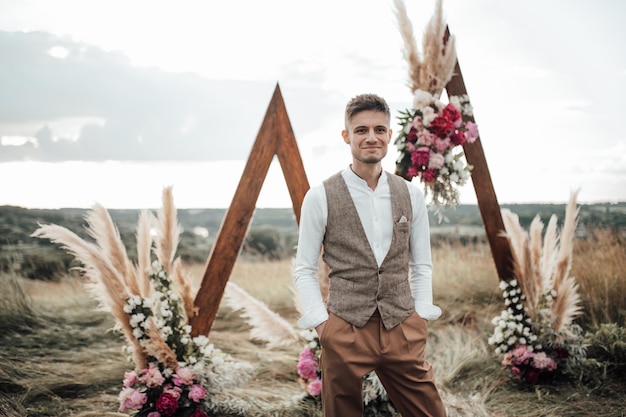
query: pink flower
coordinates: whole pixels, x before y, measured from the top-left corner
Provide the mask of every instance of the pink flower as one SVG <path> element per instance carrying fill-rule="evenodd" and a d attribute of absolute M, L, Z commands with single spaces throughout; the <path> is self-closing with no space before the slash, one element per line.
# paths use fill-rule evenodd
<path fill-rule="evenodd" d="M 431 146 L 436 138 L 437 137 L 427 130 L 423 130 L 419 132 L 418 137 L 419 138 L 418 143 L 420 145 L 427 146 Z"/>
<path fill-rule="evenodd" d="M 550 357 L 544 352 L 539 352 L 534 355 L 533 360 L 533 366 L 538 369 L 544 369 L 548 371 L 554 371 L 557 367 L 557 363 Z"/>
<path fill-rule="evenodd" d="M 173 416 L 176 411 L 178 407 L 178 399 L 173 396 L 169 393 L 164 393 L 157 399 L 156 406 L 156 410 L 164 416 Z"/>
<path fill-rule="evenodd" d="M 422 121 L 422 117 L 420 115 L 416 115 L 412 121 L 411 124 L 411 128 L 418 130 L 422 129 L 423 125 Z"/>
<path fill-rule="evenodd" d="M 442 138 L 436 137 L 434 141 L 434 147 L 436 151 L 442 153 L 447 149 L 450 147 L 450 138 Z"/>
<path fill-rule="evenodd" d="M 175 373 L 172 377 L 174 384 L 178 386 L 185 385 L 189 385 L 193 384 L 194 380 L 194 376 L 192 372 L 188 367 L 184 367 L 177 368 Z"/>
<path fill-rule="evenodd" d="M 146 394 L 141 392 L 138 390 L 130 388 L 124 388 L 119 395 L 120 407 L 120 411 L 125 411 L 132 408 L 136 409 L 140 409 L 146 402 L 147 398 Z"/>
<path fill-rule="evenodd" d="M 319 378 L 315 378 L 314 380 L 310 382 L 307 386 L 307 392 L 312 396 L 316 396 L 321 394 L 322 388 L 322 382 Z"/>
<path fill-rule="evenodd" d="M 164 381 L 164 377 L 163 376 L 157 367 L 151 364 L 148 369 L 143 369 L 142 372 L 143 375 L 140 379 L 147 387 L 152 388 L 162 385 Z"/>
<path fill-rule="evenodd" d="M 148 417 L 161 417 L 161 414 L 159 412 L 155 411 L 154 412 L 150 412 L 147 416 Z"/>
<path fill-rule="evenodd" d="M 299 357 L 300 360 L 305 359 L 315 359 L 315 355 L 311 348 L 307 346 L 300 352 Z"/>
<path fill-rule="evenodd" d="M 435 170 L 440 168 L 444 165 L 445 161 L 444 157 L 441 153 L 431 152 L 430 157 L 429 163 L 428 167 L 431 169 L 435 169 Z"/>
<path fill-rule="evenodd" d="M 513 364 L 517 365 L 524 364 L 528 364 L 533 357 L 533 353 L 529 350 L 528 350 L 527 346 L 522 344 L 518 344 L 511 352 L 511 360 Z"/>
<path fill-rule="evenodd" d="M 189 391 L 188 397 L 193 401 L 197 403 L 204 399 L 206 396 L 206 389 L 201 386 L 197 384 L 193 384 L 195 385 L 192 385 Z"/>
<path fill-rule="evenodd" d="M 474 122 L 468 121 L 465 125 L 467 141 L 470 143 L 474 143 L 476 139 L 477 139 L 479 135 L 477 126 Z"/>
<path fill-rule="evenodd" d="M 317 373 L 318 362 L 315 358 L 303 357 L 298 362 L 297 366 L 298 374 L 302 377 L 306 379 L 311 379 L 316 377 Z"/>
<path fill-rule="evenodd" d="M 171 395 L 173 397 L 177 399 L 181 398 L 182 389 L 179 387 L 169 384 L 164 388 L 163 393 L 167 393 Z"/>
<path fill-rule="evenodd" d="M 126 387 L 130 387 L 137 383 L 139 380 L 137 373 L 134 371 L 128 371 L 124 373 L 124 377 L 123 386 Z"/>

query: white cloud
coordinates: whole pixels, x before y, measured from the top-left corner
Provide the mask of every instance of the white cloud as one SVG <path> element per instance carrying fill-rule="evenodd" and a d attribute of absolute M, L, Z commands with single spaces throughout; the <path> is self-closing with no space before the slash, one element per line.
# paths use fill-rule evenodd
<path fill-rule="evenodd" d="M 0 136 L 36 138 L 41 147 L 33 150 L 33 139 L 0 150 L 0 162 L 36 157 L 45 160 L 145 160 L 131 169 L 129 164 L 69 162 L 52 164 L 0 163 L 26 186 L 35 187 L 21 172 L 48 172 L 45 182 L 65 178 L 69 165 L 98 179 L 114 172 L 137 176 L 140 182 L 131 185 L 147 193 L 117 189 L 120 202 L 109 201 L 111 206 L 159 197 L 163 178 L 137 174 L 172 170 L 187 174 L 174 179 L 181 199 L 198 183 L 194 169 L 206 174 L 222 169 L 219 183 L 205 178 L 214 196 L 231 196 L 239 174 L 233 167 L 225 168 L 221 160 L 245 161 L 275 87 L 279 83 L 311 184 L 346 166 L 350 155 L 340 139 L 345 101 L 359 92 L 377 92 L 387 98 L 394 113 L 410 104 L 406 67 L 390 1 L 370 0 L 321 1 L 307 3 L 279 0 L 237 2 L 117 0 L 87 2 L 74 0 L 16 2 L 0 0 L 0 31 L 38 30 L 29 34 L 0 32 L 0 45 L 5 55 L 33 53 L 24 61 L 7 60 L 0 69 L 0 96 L 13 98 L 0 104 Z M 623 144 L 626 139 L 620 122 L 626 109 L 620 94 L 625 81 L 626 56 L 619 53 L 626 30 L 619 20 L 626 12 L 626 2 L 606 2 L 601 6 L 579 0 L 504 2 L 493 0 L 445 0 L 443 9 L 457 40 L 457 50 L 495 188 L 500 202 L 567 200 L 569 187 L 583 186 L 580 198 L 601 199 L 622 195 Z M 423 2 L 405 0 L 418 38 L 434 6 L 434 0 Z M 276 182 L 275 202 L 289 205 L 280 170 L 278 176 L 265 184 Z M 156 159 L 195 160 L 191 164 L 167 162 L 157 168 L 150 161 Z M 19 186 L 4 197 L 18 201 L 25 197 Z M 97 197 L 115 193 L 104 183 L 98 183 Z M 73 129 L 61 129 L 59 121 L 79 118 Z M 394 169 L 394 148 L 390 148 L 384 167 Z M 462 191 L 462 202 L 475 200 L 470 186 Z M 119 176 L 118 187 L 132 187 Z M 69 137 L 76 141 L 53 141 L 58 137 Z M 204 199 L 198 206 L 212 205 Z"/>

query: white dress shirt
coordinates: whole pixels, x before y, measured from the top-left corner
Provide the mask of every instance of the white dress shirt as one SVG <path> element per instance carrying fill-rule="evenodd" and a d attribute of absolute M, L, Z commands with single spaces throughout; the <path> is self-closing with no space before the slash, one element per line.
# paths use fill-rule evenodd
<path fill-rule="evenodd" d="M 294 270 L 294 279 L 296 288 L 301 299 L 303 314 L 296 325 L 301 328 L 309 328 L 316 327 L 328 319 L 328 313 L 322 297 L 317 277 L 318 263 L 327 222 L 328 210 L 324 186 L 321 184 L 310 189 L 304 198 L 301 210 L 298 244 Z M 391 245 L 393 226 L 390 190 L 386 172 L 382 172 L 375 190 L 370 189 L 365 180 L 359 177 L 348 167 L 342 174 L 357 211 L 369 243 L 380 267 Z M 433 304 L 432 289 L 432 267 L 428 215 L 422 191 L 410 182 L 406 182 L 410 194 L 413 214 L 410 237 L 410 283 L 416 311 L 423 319 L 432 320 L 441 316 L 441 309 Z"/>

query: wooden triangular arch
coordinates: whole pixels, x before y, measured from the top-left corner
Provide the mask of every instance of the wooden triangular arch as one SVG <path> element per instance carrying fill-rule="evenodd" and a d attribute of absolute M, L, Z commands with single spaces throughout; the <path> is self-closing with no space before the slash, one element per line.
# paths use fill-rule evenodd
<path fill-rule="evenodd" d="M 278 157 L 291 198 L 296 219 L 299 225 L 301 204 L 309 186 L 292 128 L 278 84 L 277 84 L 256 139 L 254 143 L 231 204 L 226 213 L 208 258 L 202 282 L 195 299 L 195 305 L 199 312 L 190 320 L 194 336 L 208 334 L 215 318 L 227 283 L 237 258 L 254 212 L 259 194 L 274 156 Z"/>
<path fill-rule="evenodd" d="M 278 157 L 288 188 L 297 222 L 299 224 L 302 201 L 309 188 L 308 182 L 294 135 L 280 90 L 278 83 L 251 151 L 231 205 L 228 209 L 208 258 L 205 272 L 194 303 L 199 312 L 190 320 L 194 335 L 208 334 L 215 319 L 227 283 L 239 253 L 255 208 L 259 194 L 274 156 Z M 479 208 L 498 275 L 501 280 L 510 279 L 513 269 L 513 259 L 509 240 L 500 234 L 505 230 L 501 213 L 480 139 L 479 137 L 473 144 L 463 144 L 466 161 L 474 167 L 471 176 L 476 194 Z M 459 96 L 467 94 L 459 63 L 457 59 L 453 77 L 445 87 L 449 96 Z M 468 116 L 467 120 L 475 121 L 473 116 Z M 445 41 L 450 34 L 446 29 Z"/>

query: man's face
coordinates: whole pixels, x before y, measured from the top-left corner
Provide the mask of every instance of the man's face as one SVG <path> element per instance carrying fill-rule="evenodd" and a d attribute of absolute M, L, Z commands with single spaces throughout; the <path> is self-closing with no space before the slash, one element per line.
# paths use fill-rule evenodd
<path fill-rule="evenodd" d="M 389 118 L 386 113 L 372 110 L 367 110 L 355 114 L 350 121 L 348 121 L 347 129 L 342 131 L 342 135 L 346 144 L 350 145 L 352 154 L 354 159 L 363 163 L 372 164 L 378 163 L 386 156 L 392 132 L 389 126 L 390 122 Z"/>

